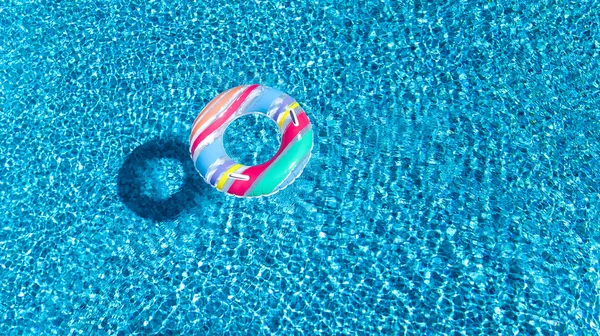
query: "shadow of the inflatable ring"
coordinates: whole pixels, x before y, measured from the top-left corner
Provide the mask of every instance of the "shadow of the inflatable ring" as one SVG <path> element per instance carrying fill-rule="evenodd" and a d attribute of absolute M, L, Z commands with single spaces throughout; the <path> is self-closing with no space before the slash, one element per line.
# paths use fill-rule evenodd
<path fill-rule="evenodd" d="M 154 139 L 134 149 L 132 153 L 128 156 L 119 171 L 117 179 L 118 195 L 122 202 L 131 210 L 141 217 L 157 222 L 176 219 L 185 209 L 195 206 L 194 198 L 199 194 L 208 190 L 206 185 L 197 173 L 189 156 L 187 143 L 172 139 Z M 145 166 L 150 162 L 161 159 L 172 159 L 180 162 L 184 172 L 183 182 L 177 191 L 164 200 L 144 194 L 144 185 L 150 177 L 143 174 Z"/>

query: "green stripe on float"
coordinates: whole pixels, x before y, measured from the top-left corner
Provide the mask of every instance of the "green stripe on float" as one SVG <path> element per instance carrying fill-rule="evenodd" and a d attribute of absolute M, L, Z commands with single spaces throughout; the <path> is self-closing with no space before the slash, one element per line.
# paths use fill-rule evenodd
<path fill-rule="evenodd" d="M 283 182 L 293 168 L 307 155 L 308 155 L 312 147 L 313 137 L 313 132 L 311 128 L 304 136 L 283 154 L 270 166 L 262 179 L 258 183 L 248 196 L 255 196 L 264 195 L 272 193 L 279 184 Z"/>

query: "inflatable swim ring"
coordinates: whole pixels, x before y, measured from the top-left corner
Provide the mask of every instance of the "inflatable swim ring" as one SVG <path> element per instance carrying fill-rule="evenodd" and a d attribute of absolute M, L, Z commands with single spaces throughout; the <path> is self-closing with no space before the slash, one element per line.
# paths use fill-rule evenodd
<path fill-rule="evenodd" d="M 293 98 L 278 90 L 258 84 L 235 87 L 218 95 L 200 112 L 193 124 L 190 139 L 190 154 L 196 169 L 208 184 L 227 194 L 242 197 L 253 197 L 271 195 L 287 187 L 299 176 L 309 160 L 313 144 L 313 135 L 312 126 L 305 112 Z M 281 133 L 281 144 L 275 155 L 266 162 L 253 166 L 246 166 L 233 161 L 226 153 L 223 142 L 223 134 L 230 123 L 237 118 L 250 113 L 264 114 L 276 123 Z"/>

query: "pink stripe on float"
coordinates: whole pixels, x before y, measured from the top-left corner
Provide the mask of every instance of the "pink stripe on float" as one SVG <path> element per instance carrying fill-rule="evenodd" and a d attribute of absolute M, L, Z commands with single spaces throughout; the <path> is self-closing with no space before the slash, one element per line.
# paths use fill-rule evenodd
<path fill-rule="evenodd" d="M 260 86 L 259 84 L 255 84 L 248 87 L 228 109 L 227 111 L 216 120 L 197 136 L 193 143 L 191 147 L 191 153 L 194 153 L 201 142 L 214 132 L 224 125 L 224 124 L 239 108 L 242 105 L 253 90 Z"/>
<path fill-rule="evenodd" d="M 239 86 L 225 92 L 221 95 L 211 101 L 207 107 L 203 109 L 196 119 L 196 120 L 192 128 L 190 140 L 190 145 L 192 145 L 194 139 L 195 139 L 194 135 L 198 135 L 199 131 L 213 116 L 217 115 L 222 108 L 228 104 L 231 100 L 235 99 L 237 94 L 245 87 L 243 86 Z"/>
<path fill-rule="evenodd" d="M 281 144 L 276 154 L 269 160 L 265 163 L 250 167 L 244 171 L 244 175 L 249 176 L 249 181 L 238 180 L 234 181 L 227 192 L 238 196 L 244 196 L 247 191 L 261 174 L 283 153 L 288 146 L 304 128 L 306 128 L 310 123 L 307 116 L 304 112 L 297 115 L 298 122 L 297 126 L 291 124 L 288 126 L 283 134 Z"/>
<path fill-rule="evenodd" d="M 222 92 L 219 95 L 209 102 L 209 104 L 205 106 L 194 121 L 192 125 L 192 131 L 196 126 L 197 124 L 200 120 L 203 114 L 204 113 L 211 108 L 225 95 L 229 92 L 235 89 L 235 88 Z"/>

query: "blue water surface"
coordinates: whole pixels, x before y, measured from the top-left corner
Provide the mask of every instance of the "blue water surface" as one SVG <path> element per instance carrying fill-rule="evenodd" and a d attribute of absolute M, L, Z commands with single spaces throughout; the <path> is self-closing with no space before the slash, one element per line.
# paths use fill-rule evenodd
<path fill-rule="evenodd" d="M 497 334 L 590 335 L 600 333 L 600 231 L 599 226 L 600 172 L 600 3 L 593 1 L 540 0 L 428 1 L 381 0 L 115 1 L 90 0 L 72 1 L 12 0 L 0 2 L 0 335 L 128 335 L 317 334 L 482 335 Z M 195 116 L 218 92 L 246 83 L 260 83 L 289 93 L 304 107 L 315 128 L 314 156 L 299 179 L 285 190 L 269 198 L 237 199 L 218 193 L 197 175 L 189 158 L 187 140 Z M 240 132 L 240 139 L 271 133 Z"/>

